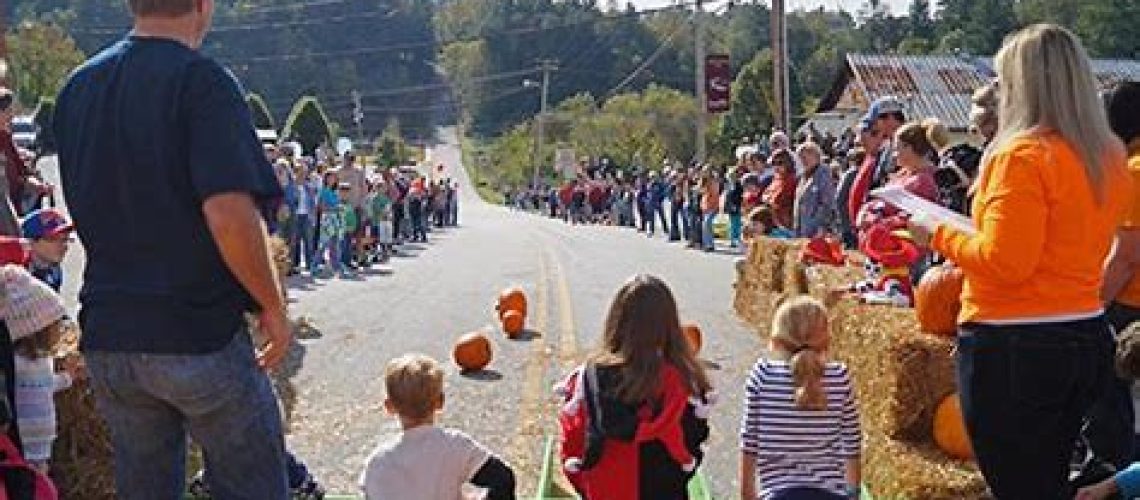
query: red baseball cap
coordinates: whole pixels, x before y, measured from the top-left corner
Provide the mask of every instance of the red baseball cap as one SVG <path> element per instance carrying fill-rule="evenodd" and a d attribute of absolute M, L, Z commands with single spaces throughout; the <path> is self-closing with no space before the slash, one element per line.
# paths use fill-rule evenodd
<path fill-rule="evenodd" d="M 21 230 L 24 237 L 32 240 L 36 240 L 68 233 L 74 230 L 74 225 L 61 211 L 55 208 L 46 208 L 33 211 L 26 216 L 21 225 Z"/>

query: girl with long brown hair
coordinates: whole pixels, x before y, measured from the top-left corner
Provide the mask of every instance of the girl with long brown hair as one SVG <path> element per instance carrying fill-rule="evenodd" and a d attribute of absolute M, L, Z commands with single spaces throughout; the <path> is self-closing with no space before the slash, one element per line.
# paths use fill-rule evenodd
<path fill-rule="evenodd" d="M 762 498 L 766 500 L 839 499 L 858 497 L 860 480 L 860 429 L 854 395 L 847 369 L 843 364 L 826 360 L 830 337 L 827 312 L 822 303 L 808 296 L 799 296 L 784 302 L 775 313 L 769 349 L 773 356 L 756 361 L 746 384 L 741 436 L 741 498 L 747 500 Z"/>
<path fill-rule="evenodd" d="M 559 415 L 563 436 L 562 454 L 564 470 L 577 491 L 584 499 L 687 499 L 686 487 L 704 455 L 700 445 L 708 439 L 707 419 L 712 397 L 709 379 L 682 331 L 674 297 L 664 282 L 652 276 L 640 275 L 631 279 L 620 289 L 609 310 L 600 348 L 585 365 L 574 371 L 558 388 L 566 401 Z"/>

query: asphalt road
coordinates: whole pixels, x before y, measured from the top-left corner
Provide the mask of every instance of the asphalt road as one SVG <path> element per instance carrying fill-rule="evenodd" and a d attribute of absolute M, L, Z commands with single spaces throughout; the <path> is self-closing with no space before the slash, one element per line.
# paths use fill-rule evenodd
<path fill-rule="evenodd" d="M 423 352 L 444 362 L 448 369 L 446 403 L 442 424 L 464 430 L 504 456 L 519 473 L 520 497 L 533 498 L 544 436 L 557 432 L 551 387 L 597 345 L 608 305 L 619 286 L 633 274 L 648 273 L 664 278 L 676 295 L 683 321 L 699 323 L 704 332 L 703 356 L 721 398 L 712 419 L 713 433 L 704 471 L 718 498 L 735 498 L 738 468 L 737 436 L 744 376 L 763 348 L 757 337 L 732 311 L 735 254 L 697 252 L 625 229 L 591 226 L 569 226 L 559 221 L 488 205 L 478 200 L 461 163 L 453 129 L 443 131 L 445 143 L 432 150 L 432 159 L 462 183 L 460 227 L 430 233 L 428 244 L 403 246 L 403 255 L 352 280 L 296 277 L 290 281 L 291 312 L 310 321 L 320 333 L 298 341 L 300 366 L 292 380 L 299 393 L 287 444 L 332 492 L 354 493 L 365 457 L 381 441 L 398 433 L 397 421 L 384 413 L 382 373 L 387 360 L 408 352 Z M 518 284 L 527 290 L 530 302 L 527 339 L 510 341 L 496 331 L 493 305 L 499 289 Z M 494 360 L 486 373 L 464 377 L 450 361 L 451 345 L 461 334 L 484 329 L 494 340 Z M 65 297 L 73 311 L 83 257 L 81 245 L 75 244 L 66 263 Z M 48 180 L 56 178 L 54 158 L 40 163 Z"/>
<path fill-rule="evenodd" d="M 683 320 L 698 322 L 705 332 L 703 353 L 722 398 L 713 421 L 714 430 L 706 473 L 720 499 L 733 496 L 738 468 L 737 436 L 743 379 L 761 349 L 758 339 L 732 312 L 733 255 L 696 252 L 630 231 L 607 227 L 573 226 L 538 216 L 488 205 L 476 199 L 461 165 L 453 133 L 451 143 L 435 147 L 432 156 L 462 182 L 461 227 L 430 234 L 430 244 L 411 248 L 410 255 L 358 281 L 299 279 L 293 288 L 294 312 L 311 318 L 322 338 L 302 341 L 306 349 L 302 367 L 295 379 L 300 396 L 288 443 L 335 491 L 355 491 L 360 466 L 375 444 L 399 431 L 396 422 L 382 411 L 382 373 L 386 361 L 406 352 L 422 352 L 448 363 L 447 401 L 442 424 L 462 429 L 504 455 L 519 472 L 523 495 L 533 495 L 543 435 L 556 431 L 550 387 L 598 343 L 604 317 L 614 293 L 627 278 L 641 272 L 665 278 L 677 297 Z M 517 284 L 527 289 L 532 308 L 527 326 L 536 333 L 530 340 L 512 341 L 494 332 L 495 358 L 484 377 L 465 377 L 449 362 L 452 341 L 466 332 L 484 329 L 494 333 L 493 303 L 500 288 Z"/>

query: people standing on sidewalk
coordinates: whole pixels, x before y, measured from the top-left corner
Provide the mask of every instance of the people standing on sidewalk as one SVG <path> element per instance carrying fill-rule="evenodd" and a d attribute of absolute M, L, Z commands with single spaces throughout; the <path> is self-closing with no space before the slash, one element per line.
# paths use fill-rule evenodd
<path fill-rule="evenodd" d="M 135 28 L 130 35 L 94 56 L 73 73 L 57 100 L 55 120 L 63 187 L 88 258 L 81 298 L 82 348 L 102 414 L 112 433 L 117 491 L 120 499 L 180 498 L 184 488 L 187 429 L 192 429 L 213 469 L 207 481 L 218 497 L 284 500 L 288 495 L 281 416 L 266 371 L 281 363 L 292 339 L 279 282 L 269 256 L 266 229 L 258 206 L 283 195 L 255 134 L 244 93 L 232 74 L 199 52 L 212 18 L 213 3 L 188 0 L 129 0 Z M 243 315 L 256 312 L 267 345 L 254 347 Z"/>
<path fill-rule="evenodd" d="M 1082 434 L 1090 452 L 1084 468 L 1087 481 L 1101 480 L 1103 474 L 1113 469 L 1121 470 L 1135 459 L 1135 412 L 1132 395 L 1133 379 L 1114 377 L 1113 382 L 1090 412 Z M 1106 266 L 1102 297 L 1107 305 L 1107 319 L 1119 335 L 1140 319 L 1140 274 L 1135 271 L 1140 268 L 1140 193 L 1134 192 L 1118 232 Z M 1123 82 L 1107 92 L 1105 100 L 1110 127 L 1124 144 L 1128 155 L 1128 171 L 1133 180 L 1134 191 L 1140 184 L 1140 82 Z"/>
<path fill-rule="evenodd" d="M 773 179 L 765 191 L 761 199 L 763 203 L 771 207 L 776 217 L 777 224 L 782 227 L 793 229 L 795 224 L 794 211 L 797 184 L 794 157 L 788 149 L 782 149 L 775 152 L 772 157 L 774 173 Z"/>
<path fill-rule="evenodd" d="M 294 269 L 300 269 L 302 260 L 310 272 L 316 270 L 315 255 L 314 229 L 316 222 L 316 201 L 320 186 L 319 177 L 308 174 L 304 159 L 297 162 L 294 170 L 296 207 L 294 215 L 294 227 L 289 244 Z"/>
<path fill-rule="evenodd" d="M 726 191 L 723 205 L 724 211 L 729 219 L 729 239 L 731 248 L 737 248 L 742 244 L 743 224 L 742 213 L 744 202 L 745 187 L 741 179 L 741 170 L 738 168 L 732 168 L 727 175 Z"/>
<path fill-rule="evenodd" d="M 18 217 L 23 214 L 24 200 L 29 197 L 39 198 L 43 195 L 50 194 L 54 188 L 40 181 L 18 152 L 12 137 L 11 124 L 15 114 L 16 101 L 14 93 L 5 87 L 0 87 L 0 154 L 4 162 L 4 166 L 0 180 L 0 231 L 0 235 L 18 237 L 20 233 L 19 221 Z"/>
<path fill-rule="evenodd" d="M 793 206 L 794 231 L 798 238 L 814 238 L 822 232 L 831 232 L 835 210 L 835 184 L 829 168 L 821 164 L 822 152 L 817 144 L 809 142 L 800 145 L 797 152 L 803 168 L 796 184 L 796 194 Z"/>
<path fill-rule="evenodd" d="M 702 172 L 699 184 L 702 232 L 702 251 L 711 252 L 715 250 L 714 223 L 720 209 L 721 192 L 719 175 L 710 167 L 705 167 Z"/>
<path fill-rule="evenodd" d="M 973 203 L 974 233 L 912 216 L 910 229 L 917 242 L 931 241 L 932 248 L 960 267 L 965 276 L 957 351 L 958 385 L 966 424 L 979 466 L 994 496 L 1001 498 L 1068 499 L 1074 494 L 1069 481 L 1069 466 L 1085 415 L 1112 382 L 1113 335 L 1105 317 L 1102 299 L 1103 267 L 1119 222 L 1132 200 L 1131 181 L 1126 170 L 1124 149 L 1108 124 L 1087 54 L 1075 35 L 1059 26 L 1033 25 L 1010 36 L 994 59 L 1000 85 L 999 132 L 984 157 Z"/>
<path fill-rule="evenodd" d="M 341 241 L 344 231 L 343 213 L 340 207 L 341 203 L 339 192 L 339 180 L 336 172 L 329 171 L 324 174 L 324 181 L 318 199 L 318 203 L 320 214 L 318 233 L 319 237 L 317 248 L 316 260 L 324 267 L 325 271 L 333 274 L 342 273 L 344 269 L 341 256 Z"/>

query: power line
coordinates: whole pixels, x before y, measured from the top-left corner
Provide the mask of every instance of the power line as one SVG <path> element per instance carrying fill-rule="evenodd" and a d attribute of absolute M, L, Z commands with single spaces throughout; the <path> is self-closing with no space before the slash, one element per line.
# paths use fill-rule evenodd
<path fill-rule="evenodd" d="M 236 32 L 253 31 L 263 29 L 281 29 L 313 25 L 327 25 L 331 23 L 343 23 L 383 17 L 391 17 L 400 11 L 397 8 L 392 10 L 347 14 L 318 19 L 308 19 L 292 21 L 277 21 L 266 23 L 226 24 L 215 26 L 210 29 L 210 35 Z M 75 33 L 94 35 L 117 35 L 123 33 L 125 27 L 115 28 L 79 28 L 70 30 Z"/>

